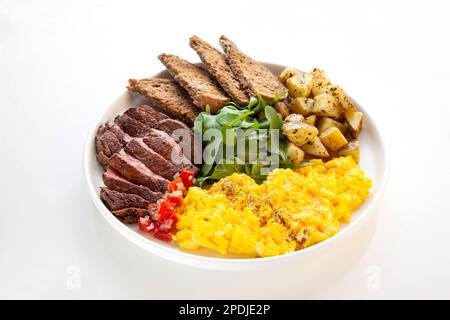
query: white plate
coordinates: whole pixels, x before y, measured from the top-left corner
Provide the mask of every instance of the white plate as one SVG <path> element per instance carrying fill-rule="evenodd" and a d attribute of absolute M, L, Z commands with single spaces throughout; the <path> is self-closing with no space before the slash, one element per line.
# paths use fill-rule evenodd
<path fill-rule="evenodd" d="M 105 122 L 113 119 L 130 107 L 141 104 L 146 101 L 138 95 L 125 92 L 105 110 L 103 115 L 92 128 L 87 139 L 84 152 L 84 171 L 90 196 L 102 217 L 117 231 L 129 241 L 153 254 L 172 261 L 192 266 L 218 270 L 251 270 L 255 269 L 277 267 L 288 264 L 305 268 L 309 266 L 310 270 L 320 270 L 325 267 L 323 260 L 329 266 L 336 267 L 336 264 L 343 260 L 342 255 L 348 255 L 353 250 L 357 251 L 358 244 L 368 240 L 374 229 L 375 223 L 376 209 L 387 180 L 388 164 L 386 151 L 380 133 L 368 112 L 355 101 L 357 108 L 365 113 L 364 127 L 360 135 L 360 165 L 373 182 L 371 193 L 365 203 L 353 214 L 351 222 L 346 225 L 342 225 L 338 234 L 318 244 L 300 251 L 275 257 L 252 259 L 237 259 L 213 254 L 209 251 L 201 251 L 194 253 L 190 253 L 179 250 L 176 245 L 158 240 L 140 232 L 135 225 L 124 224 L 114 217 L 99 198 L 99 188 L 103 185 L 102 178 L 103 168 L 97 163 L 94 140 L 98 127 Z M 285 67 L 279 65 L 264 63 L 274 74 L 279 74 Z M 167 77 L 167 73 L 163 72 L 155 76 Z"/>

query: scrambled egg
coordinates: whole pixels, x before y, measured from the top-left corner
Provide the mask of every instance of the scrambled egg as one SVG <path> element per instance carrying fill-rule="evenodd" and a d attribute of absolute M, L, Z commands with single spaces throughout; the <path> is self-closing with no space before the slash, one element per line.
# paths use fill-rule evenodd
<path fill-rule="evenodd" d="M 178 221 L 177 226 L 178 231 L 174 237 L 182 250 L 194 250 L 204 247 L 214 250 L 224 255 L 228 253 L 252 257 L 263 257 L 283 254 L 311 246 L 332 236 L 338 232 L 340 222 L 349 222 L 352 212 L 359 207 L 368 195 L 371 183 L 351 157 L 340 157 L 324 163 L 320 160 L 312 160 L 312 165 L 293 171 L 289 169 L 277 169 L 269 174 L 266 181 L 259 185 L 247 175 L 237 173 L 222 179 L 213 185 L 208 191 L 195 187 L 190 188 L 181 206 L 177 210 Z"/>

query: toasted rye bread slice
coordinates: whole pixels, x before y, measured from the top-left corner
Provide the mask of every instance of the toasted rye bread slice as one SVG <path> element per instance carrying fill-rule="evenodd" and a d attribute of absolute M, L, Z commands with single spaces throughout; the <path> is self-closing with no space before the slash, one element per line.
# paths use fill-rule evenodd
<path fill-rule="evenodd" d="M 195 50 L 207 70 L 216 80 L 228 94 L 232 97 L 234 101 L 240 105 L 246 105 L 248 102 L 248 97 L 244 90 L 242 90 L 239 82 L 235 77 L 230 67 L 227 62 L 225 55 L 207 42 L 194 35 L 190 39 L 190 47 Z"/>
<path fill-rule="evenodd" d="M 257 62 L 240 51 L 236 45 L 229 39 L 222 35 L 220 38 L 220 43 L 226 55 L 228 63 L 236 77 L 239 81 L 243 89 L 251 96 L 261 95 L 264 99 L 269 100 L 273 99 L 277 95 L 286 96 L 287 92 L 286 88 L 280 83 L 275 75 L 263 65 Z"/>
<path fill-rule="evenodd" d="M 184 122 L 191 127 L 197 116 L 201 111 L 198 107 L 195 106 L 186 91 L 179 86 L 175 81 L 169 79 L 157 78 L 149 78 L 140 80 L 130 79 L 128 89 L 139 93 L 149 100 L 152 104 L 161 111 Z"/>
<path fill-rule="evenodd" d="M 203 109 L 205 109 L 209 104 L 211 112 L 215 113 L 224 105 L 230 101 L 220 87 L 210 76 L 205 70 L 189 62 L 174 55 L 162 54 L 157 58 L 166 66 L 167 70 L 172 76 L 189 94 L 194 101 L 194 104 Z"/>

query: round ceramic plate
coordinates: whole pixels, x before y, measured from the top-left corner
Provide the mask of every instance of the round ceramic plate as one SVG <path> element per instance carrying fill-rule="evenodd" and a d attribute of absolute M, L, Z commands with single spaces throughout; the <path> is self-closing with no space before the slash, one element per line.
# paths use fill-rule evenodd
<path fill-rule="evenodd" d="M 204 268 L 224 270 L 237 270 L 263 268 L 273 265 L 289 263 L 306 263 L 318 254 L 327 255 L 333 250 L 351 250 L 352 241 L 361 241 L 363 237 L 368 237 L 368 230 L 374 227 L 375 219 L 370 217 L 375 215 L 377 205 L 386 183 L 388 168 L 386 151 L 380 134 L 368 111 L 366 110 L 354 100 L 357 106 L 365 115 L 364 126 L 359 138 L 360 142 L 360 165 L 368 177 L 372 179 L 373 185 L 370 195 L 366 201 L 353 215 L 350 223 L 342 225 L 338 234 L 314 246 L 292 253 L 274 257 L 252 259 L 238 258 L 231 256 L 222 256 L 206 249 L 193 252 L 181 251 L 175 244 L 161 241 L 139 231 L 136 225 L 128 225 L 121 222 L 110 212 L 100 199 L 99 194 L 100 187 L 103 186 L 102 177 L 103 169 L 96 160 L 95 137 L 98 127 L 106 121 L 110 121 L 130 107 L 145 103 L 145 99 L 135 93 L 123 92 L 105 111 L 92 128 L 87 139 L 84 152 L 84 171 L 89 193 L 99 213 L 114 229 L 136 245 L 156 255 L 176 262 Z M 280 74 L 285 67 L 280 65 L 264 63 L 274 74 Z M 165 71 L 154 76 L 163 77 L 169 77 Z"/>

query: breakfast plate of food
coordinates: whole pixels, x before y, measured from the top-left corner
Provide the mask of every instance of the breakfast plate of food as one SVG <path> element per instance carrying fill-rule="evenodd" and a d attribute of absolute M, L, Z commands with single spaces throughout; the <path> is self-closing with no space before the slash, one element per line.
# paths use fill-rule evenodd
<path fill-rule="evenodd" d="M 219 39 L 220 49 L 194 35 L 188 43 L 200 58 L 201 63 L 192 63 L 172 54 L 162 54 L 158 57 L 165 70 L 152 77 L 128 80 L 127 89 L 104 113 L 91 130 L 85 146 L 84 169 L 90 196 L 101 215 L 114 229 L 138 246 L 166 259 L 194 266 L 226 270 L 247 269 L 287 260 L 300 263 L 316 252 L 326 255 L 340 240 L 355 241 L 365 236 L 363 225 L 371 223 L 386 183 L 388 166 L 385 147 L 376 124 L 365 109 L 322 69 L 314 68 L 307 73 L 296 67 L 256 61 L 247 55 L 233 42 L 224 36 Z"/>

